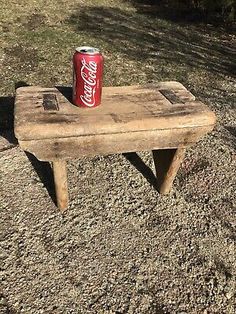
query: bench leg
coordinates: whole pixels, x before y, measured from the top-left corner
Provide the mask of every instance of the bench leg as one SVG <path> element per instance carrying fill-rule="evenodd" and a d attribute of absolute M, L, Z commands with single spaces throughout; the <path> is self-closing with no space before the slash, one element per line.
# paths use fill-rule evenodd
<path fill-rule="evenodd" d="M 54 179 L 57 202 L 57 205 L 60 210 L 63 211 L 67 209 L 69 201 L 68 194 L 67 175 L 66 165 L 66 161 L 62 160 L 54 160 L 53 163 L 53 167 Z"/>
<path fill-rule="evenodd" d="M 170 191 L 174 180 L 181 163 L 184 157 L 185 153 L 185 148 L 178 148 L 176 149 L 169 149 L 153 150 L 153 157 L 156 171 L 157 179 L 158 189 L 161 194 L 168 194 Z"/>

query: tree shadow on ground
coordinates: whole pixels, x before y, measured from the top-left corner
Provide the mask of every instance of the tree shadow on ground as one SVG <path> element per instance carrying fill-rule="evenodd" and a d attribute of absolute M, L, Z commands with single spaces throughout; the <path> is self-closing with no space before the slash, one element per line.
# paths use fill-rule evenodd
<path fill-rule="evenodd" d="M 181 27 L 175 23 L 167 23 L 165 20 L 150 16 L 149 18 L 144 14 L 137 14 L 137 12 L 121 10 L 120 8 L 108 7 L 82 7 L 69 18 L 68 22 L 75 27 L 77 31 L 87 35 L 91 42 L 93 42 L 109 52 L 116 52 L 122 54 L 126 59 L 131 60 L 150 62 L 156 65 L 155 71 L 162 72 L 166 63 L 176 69 L 181 66 L 200 69 L 213 73 L 229 75 L 233 74 L 235 69 L 235 65 L 234 61 L 235 51 L 233 44 L 225 44 L 224 39 L 225 33 L 219 34 L 214 33 L 214 36 L 210 36 L 203 28 L 192 27 L 188 25 Z M 146 71 L 145 65 L 142 70 Z"/>
<path fill-rule="evenodd" d="M 231 8 L 233 8 L 229 6 L 223 10 L 220 4 L 211 6 L 207 10 L 207 5 L 204 9 L 199 6 L 193 1 L 179 1 L 157 0 L 126 0 L 130 3 L 136 8 L 138 13 L 145 14 L 149 16 L 153 16 L 176 22 L 183 23 L 210 23 L 216 27 L 223 26 L 225 31 L 232 32 L 232 34 L 235 30 L 235 19 L 231 17 L 229 19 Z"/>

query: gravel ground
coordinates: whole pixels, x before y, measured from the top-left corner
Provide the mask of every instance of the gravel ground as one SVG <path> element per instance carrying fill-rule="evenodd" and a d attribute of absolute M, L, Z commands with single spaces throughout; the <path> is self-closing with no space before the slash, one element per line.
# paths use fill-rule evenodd
<path fill-rule="evenodd" d="M 67 84 L 71 82 L 68 54 L 76 43 L 83 42 L 88 34 L 90 43 L 103 49 L 106 54 L 105 85 L 139 84 L 161 80 L 176 79 L 180 81 L 216 112 L 218 120 L 215 130 L 188 151 L 170 195 L 161 197 L 152 186 L 153 163 L 150 152 L 126 155 L 121 154 L 90 158 L 80 158 L 68 164 L 68 170 L 71 204 L 64 216 L 59 213 L 53 201 L 54 195 L 49 164 L 39 163 L 19 149 L 10 129 L 13 117 L 2 114 L 0 141 L 0 237 L 1 283 L 0 314 L 35 313 L 63 314 L 82 313 L 148 313 L 205 313 L 236 314 L 235 287 L 236 263 L 235 255 L 236 163 L 236 140 L 235 83 L 232 57 L 235 45 L 235 36 L 220 29 L 215 30 L 201 25 L 184 25 L 142 14 L 130 3 L 122 1 L 76 1 L 72 7 L 70 0 L 48 1 L 48 7 L 42 6 L 43 1 L 26 0 L 28 6 L 22 1 L 12 1 L 4 7 L 1 26 L 4 31 L 0 37 L 2 53 L 1 97 L 1 108 L 10 107 L 8 114 L 12 114 L 11 101 L 5 106 L 8 97 L 13 96 L 14 84 L 20 81 L 47 86 L 55 84 Z M 59 69 L 53 64 L 55 47 L 59 43 L 63 62 Z M 94 29 L 103 25 L 98 36 Z M 115 29 L 112 18 L 119 22 Z M 87 21 L 94 17 L 94 25 Z M 139 155 L 147 167 L 141 165 Z M 142 37 L 144 46 L 139 44 Z M 143 174 L 137 168 L 143 168 Z M 45 47 L 40 46 L 45 40 Z M 120 42 L 125 45 L 126 52 Z"/>

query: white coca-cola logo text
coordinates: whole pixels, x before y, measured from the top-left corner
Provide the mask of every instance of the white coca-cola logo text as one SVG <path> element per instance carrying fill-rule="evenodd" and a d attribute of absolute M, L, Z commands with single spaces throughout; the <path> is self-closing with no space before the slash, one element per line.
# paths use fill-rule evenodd
<path fill-rule="evenodd" d="M 90 107 L 94 106 L 95 102 L 95 97 L 96 81 L 97 66 L 96 62 L 90 60 L 87 64 L 85 59 L 83 58 L 81 62 L 82 62 L 81 72 L 81 76 L 84 82 L 84 94 L 80 96 L 81 101 L 87 106 Z"/>

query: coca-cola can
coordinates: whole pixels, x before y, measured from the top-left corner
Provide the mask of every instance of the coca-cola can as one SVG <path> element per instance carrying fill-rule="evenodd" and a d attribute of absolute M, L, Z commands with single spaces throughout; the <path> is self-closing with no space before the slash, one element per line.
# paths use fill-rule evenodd
<path fill-rule="evenodd" d="M 102 86 L 103 64 L 103 57 L 98 49 L 91 47 L 84 46 L 77 48 L 73 56 L 73 103 L 80 107 L 85 107 L 90 108 L 98 106 L 101 102 Z"/>

